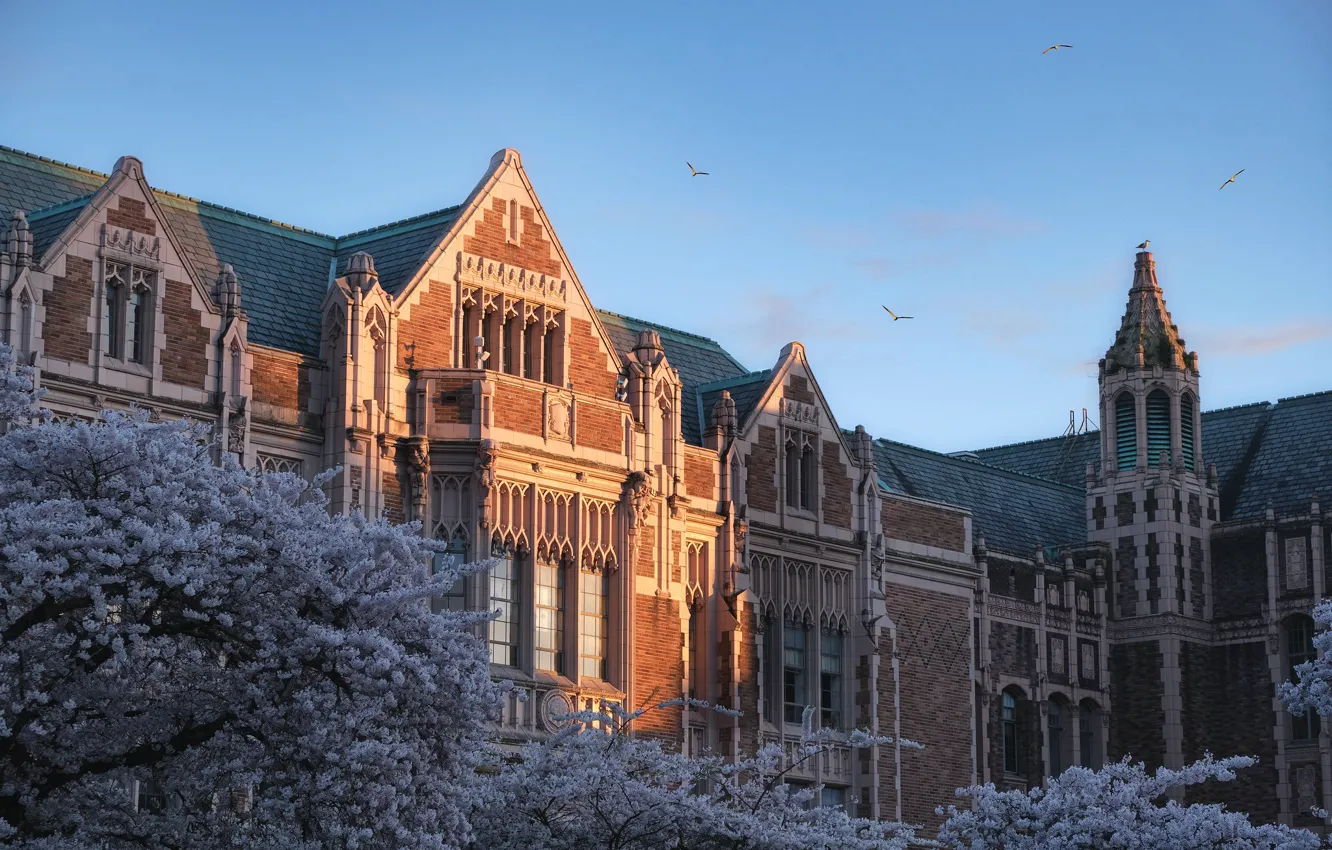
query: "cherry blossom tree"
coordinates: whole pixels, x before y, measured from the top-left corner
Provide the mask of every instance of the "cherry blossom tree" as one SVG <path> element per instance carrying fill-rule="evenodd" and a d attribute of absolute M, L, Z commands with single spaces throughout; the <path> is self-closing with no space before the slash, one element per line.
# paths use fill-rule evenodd
<path fill-rule="evenodd" d="M 417 528 L 330 514 L 322 490 L 290 474 L 258 475 L 231 462 L 212 463 L 208 428 L 185 422 L 153 423 L 144 413 L 107 413 L 95 424 L 22 423 L 0 437 L 0 844 L 37 848 L 94 847 L 450 848 L 464 845 L 489 718 L 499 706 L 483 647 L 471 628 L 488 614 L 430 613 L 429 597 L 442 593 L 459 575 L 456 567 L 431 577 L 425 563 L 440 547 L 420 537 Z M 13 370 L 0 369 L 0 411 L 16 421 L 33 396 Z"/>
<path fill-rule="evenodd" d="M 1296 714 L 1312 711 L 1323 717 L 1332 716 L 1332 659 L 1329 655 L 1332 651 L 1332 600 L 1324 600 L 1314 607 L 1312 614 L 1316 627 L 1313 644 L 1318 653 L 1318 658 L 1298 665 L 1295 669 L 1297 682 L 1284 682 L 1277 693 L 1289 711 Z"/>
<path fill-rule="evenodd" d="M 1171 800 L 1160 802 L 1171 791 L 1210 781 L 1234 781 L 1237 770 L 1257 763 L 1252 757 L 1232 757 L 1215 761 L 1210 755 L 1180 770 L 1159 769 L 1150 775 L 1142 764 L 1130 764 L 1127 759 L 1095 771 L 1075 766 L 1049 781 L 1048 789 L 998 791 L 992 784 L 959 789 L 959 796 L 971 799 L 973 806 L 964 809 L 951 804 L 938 811 L 948 817 L 939 834 L 939 845 L 952 850 L 1068 850 L 1087 848 L 1202 850 L 1312 850 L 1321 846 L 1319 838 L 1309 831 L 1274 825 L 1252 825 L 1244 813 L 1226 811 L 1223 805 L 1203 804 L 1184 805 Z"/>
<path fill-rule="evenodd" d="M 503 761 L 483 792 L 485 801 L 473 816 L 477 848 L 496 850 L 659 850 L 804 850 L 810 848 L 857 850 L 896 850 L 912 845 L 914 830 L 904 825 L 850 817 L 838 808 L 814 806 L 818 788 L 798 788 L 785 782 L 791 770 L 838 744 L 861 748 L 893 741 L 862 731 L 845 734 L 811 728 L 813 710 L 806 709 L 803 736 L 794 758 L 786 760 L 775 743 L 733 763 L 712 754 L 694 758 L 664 748 L 657 741 L 629 735 L 632 725 L 645 711 L 625 712 L 613 706 L 606 713 L 580 712 L 567 715 L 574 724 L 548 739 L 527 745 L 516 757 Z M 695 708 L 735 713 L 683 698 L 662 703 L 653 709 L 689 702 Z"/>

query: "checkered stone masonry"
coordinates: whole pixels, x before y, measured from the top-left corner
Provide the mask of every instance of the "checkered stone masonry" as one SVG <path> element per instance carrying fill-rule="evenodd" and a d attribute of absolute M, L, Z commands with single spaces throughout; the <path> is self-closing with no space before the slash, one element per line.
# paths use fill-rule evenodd
<path fill-rule="evenodd" d="M 93 298 L 93 265 L 91 261 L 65 253 L 65 276 L 53 278 L 52 288 L 45 298 L 46 319 L 43 331 L 45 338 L 45 352 L 47 356 L 82 364 L 88 363 L 92 344 L 92 335 L 88 330 L 88 320 Z"/>
<path fill-rule="evenodd" d="M 823 486 L 822 508 L 824 521 L 830 525 L 846 529 L 851 529 L 851 481 L 847 474 L 847 465 L 841 462 L 841 449 L 839 441 L 832 440 L 823 442 Z"/>
<path fill-rule="evenodd" d="M 118 198 L 118 206 L 115 210 L 108 208 L 106 213 L 107 223 L 112 227 L 128 229 L 140 234 L 152 236 L 157 235 L 155 221 L 147 217 L 146 203 L 135 199 L 122 196 Z"/>
<path fill-rule="evenodd" d="M 163 305 L 163 321 L 165 333 L 165 346 L 161 354 L 162 375 L 165 380 L 191 388 L 205 389 L 210 331 L 201 324 L 202 313 L 191 306 L 193 287 L 189 284 L 167 279 L 166 284 L 166 295 Z"/>
<path fill-rule="evenodd" d="M 424 289 L 407 311 L 408 318 L 399 320 L 397 331 L 397 367 L 404 370 L 408 368 L 407 360 L 409 349 L 416 369 L 445 368 L 452 366 L 454 318 L 452 300 L 452 287 L 449 283 L 431 279 L 427 281 Z"/>
<path fill-rule="evenodd" d="M 776 475 L 776 432 L 774 428 L 766 426 L 759 426 L 757 436 L 746 458 L 746 496 L 749 506 L 755 510 L 776 511 L 777 492 L 775 479 Z"/>

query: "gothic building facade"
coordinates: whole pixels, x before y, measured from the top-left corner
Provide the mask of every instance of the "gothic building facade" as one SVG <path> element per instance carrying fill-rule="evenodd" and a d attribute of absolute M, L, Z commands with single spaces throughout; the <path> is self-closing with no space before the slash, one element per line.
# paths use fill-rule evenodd
<path fill-rule="evenodd" d="M 338 238 L 150 188 L 138 159 L 122 157 L 109 176 L 0 147 L 0 210 L 11 214 L 0 260 L 0 331 L 38 373 L 56 416 L 75 419 L 133 405 L 214 424 L 218 449 L 259 470 L 312 475 L 340 466 L 329 488 L 333 509 L 420 523 L 462 560 L 497 559 L 493 569 L 464 578 L 437 605 L 499 611 L 485 631 L 494 676 L 516 684 L 496 720 L 498 737 L 519 742 L 559 728 L 568 709 L 618 703 L 636 707 L 685 694 L 740 710 L 738 718 L 678 706 L 648 713 L 637 728 L 691 752 L 737 753 L 773 741 L 793 752 L 803 721 L 840 730 L 869 726 L 924 743 L 927 751 L 838 748 L 792 771 L 792 781 L 823 784 L 822 802 L 868 816 L 937 823 L 934 807 L 974 780 L 1026 788 L 1073 764 L 1097 765 L 1125 755 L 1174 766 L 1208 751 L 1259 754 L 1263 764 L 1224 794 L 1258 816 L 1298 823 L 1310 804 L 1332 805 L 1332 746 L 1317 722 L 1282 712 L 1274 688 L 1311 649 L 1308 610 L 1329 582 L 1332 490 L 1332 392 L 1201 414 L 1198 364 L 1167 315 L 1150 253 L 1138 254 L 1128 309 L 1101 368 L 1102 432 L 944 455 L 839 427 L 799 342 L 785 346 L 770 369 L 750 371 L 710 339 L 596 309 L 557 237 L 515 150 L 500 151 L 462 204 Z"/>

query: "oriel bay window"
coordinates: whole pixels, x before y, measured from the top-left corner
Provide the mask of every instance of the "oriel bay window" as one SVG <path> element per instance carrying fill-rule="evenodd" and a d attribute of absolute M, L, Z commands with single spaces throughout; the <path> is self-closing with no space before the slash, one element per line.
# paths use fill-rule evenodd
<path fill-rule="evenodd" d="M 535 627 L 534 660 L 536 669 L 560 674 L 564 673 L 563 656 L 564 620 L 564 570 L 560 563 L 551 563 L 553 558 L 540 558 L 535 565 Z"/>
<path fill-rule="evenodd" d="M 579 645 L 579 676 L 607 680 L 606 670 L 609 626 L 608 608 L 609 590 L 609 575 L 605 570 L 585 571 L 581 577 L 581 597 Z"/>

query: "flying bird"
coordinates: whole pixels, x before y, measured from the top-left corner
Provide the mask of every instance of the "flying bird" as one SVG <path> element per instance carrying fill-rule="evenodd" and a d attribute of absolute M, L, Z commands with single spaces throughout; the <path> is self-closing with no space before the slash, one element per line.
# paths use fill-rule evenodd
<path fill-rule="evenodd" d="M 1146 250 L 1149 248 L 1150 240 L 1145 240 L 1135 248 Z"/>
<path fill-rule="evenodd" d="M 1235 178 L 1239 176 L 1246 169 L 1241 169 L 1229 178 L 1220 188 L 1222 191 L 1226 186 L 1235 182 Z"/>
<path fill-rule="evenodd" d="M 696 170 L 691 164 L 687 162 L 687 166 L 691 169 L 691 176 L 705 176 L 709 175 L 709 172 Z"/>
<path fill-rule="evenodd" d="M 1062 48 L 1071 48 L 1073 45 L 1061 44 L 1056 44 L 1042 51 L 1042 56 L 1051 51 L 1055 51 Z"/>
<path fill-rule="evenodd" d="M 885 306 L 881 305 L 895 321 L 903 319 L 910 319 L 915 318 L 910 316 L 899 316 L 894 313 L 890 309 Z"/>

